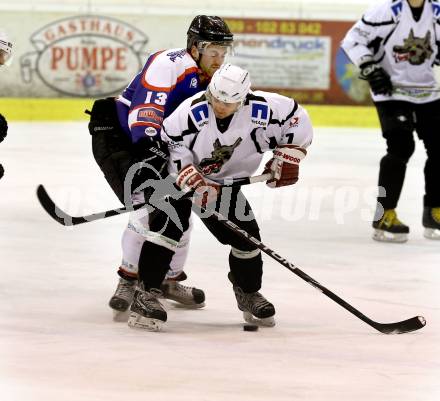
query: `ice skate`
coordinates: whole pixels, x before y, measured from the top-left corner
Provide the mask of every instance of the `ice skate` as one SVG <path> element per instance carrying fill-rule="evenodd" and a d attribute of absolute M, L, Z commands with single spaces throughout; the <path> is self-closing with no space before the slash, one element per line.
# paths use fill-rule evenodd
<path fill-rule="evenodd" d="M 408 239 L 409 227 L 401 222 L 397 217 L 396 213 L 394 209 L 385 210 L 381 219 L 372 223 L 374 230 L 375 228 L 372 238 L 377 241 L 384 242 L 405 243 Z"/>
<path fill-rule="evenodd" d="M 134 279 L 130 280 L 125 279 L 121 277 L 119 280 L 117 287 L 114 294 L 111 298 L 109 302 L 109 306 L 113 309 L 113 321 L 127 321 L 128 315 L 128 310 L 133 300 L 135 289 L 138 281 Z"/>
<path fill-rule="evenodd" d="M 429 239 L 440 240 L 440 207 L 432 208 L 428 207 L 424 207 L 423 218 L 423 225 L 425 228 L 424 232 L 424 236 Z"/>
<path fill-rule="evenodd" d="M 275 316 L 275 308 L 270 302 L 266 300 L 264 296 L 258 292 L 248 293 L 244 293 L 242 289 L 234 284 L 234 282 L 231 273 L 229 273 L 228 277 L 233 284 L 233 288 L 239 310 L 243 311 L 243 316 L 245 321 L 252 324 L 256 324 L 261 326 L 272 327 L 275 325 L 274 314 Z"/>
<path fill-rule="evenodd" d="M 186 275 L 182 272 L 178 277 L 171 279 L 165 279 L 161 285 L 161 289 L 164 298 L 174 301 L 178 303 L 182 306 L 189 308 L 201 308 L 205 306 L 205 295 L 203 290 L 193 287 L 183 285 L 178 282 L 186 279 Z"/>
<path fill-rule="evenodd" d="M 148 291 L 146 291 L 139 287 L 137 287 L 135 292 L 133 301 L 130 308 L 130 314 L 128 320 L 128 325 L 133 328 L 139 328 L 151 331 L 160 331 L 167 318 L 167 314 L 160 302 L 158 298 L 162 295 L 161 291 L 153 288 Z"/>

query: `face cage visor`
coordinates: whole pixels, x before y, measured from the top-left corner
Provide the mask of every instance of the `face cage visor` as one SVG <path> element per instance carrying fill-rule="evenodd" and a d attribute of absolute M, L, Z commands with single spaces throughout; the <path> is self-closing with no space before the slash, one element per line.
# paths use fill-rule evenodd
<path fill-rule="evenodd" d="M 214 99 L 220 102 L 222 102 L 228 104 L 238 104 L 238 106 L 235 112 L 234 113 L 238 111 L 243 105 L 245 101 L 246 98 L 243 99 L 237 102 L 229 102 L 224 100 L 228 100 L 230 99 L 225 99 L 220 97 L 214 96 L 211 92 L 208 85 L 208 87 L 205 92 L 205 95 L 209 103 L 212 105 L 212 99 Z"/>
<path fill-rule="evenodd" d="M 208 56 L 214 56 L 218 55 L 219 47 L 225 52 L 225 56 L 234 56 L 234 47 L 232 41 L 221 41 L 217 42 L 205 41 L 197 42 L 197 49 L 200 54 L 204 54 Z M 209 47 L 211 46 L 209 45 L 216 46 L 216 48 Z"/>

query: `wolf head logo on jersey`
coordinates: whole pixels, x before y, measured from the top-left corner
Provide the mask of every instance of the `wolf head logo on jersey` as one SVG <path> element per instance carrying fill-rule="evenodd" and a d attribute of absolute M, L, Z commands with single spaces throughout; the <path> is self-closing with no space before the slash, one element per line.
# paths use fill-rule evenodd
<path fill-rule="evenodd" d="M 412 28 L 409 35 L 408 39 L 404 39 L 404 43 L 401 47 L 397 45 L 393 47 L 394 55 L 396 62 L 400 62 L 407 61 L 412 65 L 420 65 L 424 63 L 426 59 L 430 58 L 433 52 L 431 45 L 431 34 L 429 30 L 423 38 L 414 36 L 414 32 Z"/>
<path fill-rule="evenodd" d="M 202 159 L 199 165 L 201 172 L 205 175 L 219 173 L 225 162 L 227 162 L 231 158 L 233 153 L 235 149 L 241 142 L 243 138 L 239 138 L 231 145 L 221 145 L 219 139 L 215 139 L 217 140 L 213 143 L 214 149 L 211 153 L 212 158 L 206 158 Z"/>

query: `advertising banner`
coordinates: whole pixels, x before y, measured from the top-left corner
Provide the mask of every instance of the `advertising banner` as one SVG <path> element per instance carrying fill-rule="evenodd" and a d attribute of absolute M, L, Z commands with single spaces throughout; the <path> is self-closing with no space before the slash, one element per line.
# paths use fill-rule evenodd
<path fill-rule="evenodd" d="M 302 103 L 315 104 L 363 104 L 369 102 L 369 91 L 368 84 L 358 79 L 358 71 L 340 49 L 340 42 L 354 22 L 344 21 L 249 19 L 226 19 L 235 35 L 235 54 L 233 58 L 234 62 L 249 70 L 252 80 L 253 87 L 276 92 L 293 97 Z"/>
<path fill-rule="evenodd" d="M 23 83 L 29 83 L 38 78 L 46 86 L 62 94 L 70 96 L 87 97 L 105 96 L 123 90 L 127 83 L 128 77 L 134 77 L 142 66 L 142 52 L 148 42 L 148 37 L 144 33 L 128 23 L 112 18 L 100 16 L 77 16 L 54 21 L 41 28 L 32 34 L 29 40 L 35 50 L 21 55 L 20 64 Z"/>
<path fill-rule="evenodd" d="M 82 97 L 95 98 L 119 94 L 142 67 L 149 53 L 168 48 L 181 48 L 186 46 L 186 31 L 192 17 L 184 16 L 140 16 L 128 15 L 116 18 L 103 15 L 77 15 L 67 16 L 60 13 L 41 13 L 37 19 L 28 13 L 12 12 L 5 16 L 7 23 L 3 28 L 8 32 L 14 43 L 14 63 L 7 71 L 3 70 L 0 85 L 1 97 Z M 230 61 L 250 70 L 253 88 L 278 92 L 296 99 L 303 104 L 365 104 L 369 102 L 368 85 L 357 78 L 358 72 L 339 48 L 340 41 L 353 23 L 349 21 L 296 20 L 242 18 L 225 18 L 235 36 L 235 53 Z"/>

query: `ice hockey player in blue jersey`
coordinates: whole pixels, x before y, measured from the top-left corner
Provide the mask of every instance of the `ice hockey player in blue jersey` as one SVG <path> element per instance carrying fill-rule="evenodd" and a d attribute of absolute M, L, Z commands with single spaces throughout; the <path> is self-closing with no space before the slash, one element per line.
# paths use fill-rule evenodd
<path fill-rule="evenodd" d="M 164 121 L 161 135 L 164 142 L 168 144 L 170 156 L 168 167 L 174 182 L 184 192 L 195 192 L 193 203 L 206 206 L 208 213 L 201 216 L 204 224 L 220 243 L 230 246 L 228 278 L 231 282 L 239 310 L 243 312 L 246 321 L 269 327 L 274 325 L 275 308 L 260 292 L 262 284 L 263 264 L 261 253 L 257 246 L 249 243 L 236 233 L 228 229 L 209 213 L 209 208 L 214 208 L 255 238 L 260 239 L 260 230 L 249 203 L 239 187 L 222 188 L 219 183 L 233 179 L 247 177 L 253 175 L 261 163 L 265 152 L 274 152 L 265 167 L 265 173 L 271 173 L 273 178 L 268 180 L 268 186 L 275 188 L 294 184 L 298 181 L 299 165 L 307 153 L 306 149 L 311 143 L 313 131 L 307 112 L 294 100 L 274 93 L 250 90 L 249 72 L 226 62 L 214 75 L 206 91 L 197 94 L 186 100 Z M 128 322 L 130 327 L 141 328 L 152 331 L 160 330 L 168 315 L 159 302 L 161 291 L 160 287 L 181 235 L 188 226 L 192 203 L 190 199 L 178 199 L 170 202 L 179 218 L 177 222 L 171 219 L 164 225 L 168 218 L 166 213 L 151 222 L 150 230 L 158 232 L 153 239 L 144 243 L 144 249 L 151 256 L 149 262 L 139 266 L 139 285 L 135 293 Z"/>
<path fill-rule="evenodd" d="M 170 115 L 183 100 L 206 88 L 213 74 L 223 63 L 232 46 L 233 36 L 227 25 L 220 17 L 200 15 L 193 19 L 187 33 L 187 48 L 177 48 L 160 51 L 150 54 L 143 68 L 133 79 L 120 96 L 115 99 L 105 99 L 96 101 L 92 110 L 89 128 L 92 135 L 94 155 L 112 189 L 123 203 L 143 203 L 146 195 L 145 191 L 131 193 L 147 179 L 157 179 L 164 170 L 168 159 L 167 149 L 161 142 L 160 136 L 163 119 Z M 148 228 L 149 214 L 144 210 L 131 214 L 129 223 L 122 236 L 123 259 L 118 271 L 119 279 L 117 288 L 109 303 L 110 307 L 114 310 L 116 319 L 125 318 L 124 313 L 130 306 L 137 281 L 138 266 L 146 261 L 151 256 L 142 251 L 143 243 L 150 234 Z M 186 277 L 183 268 L 188 250 L 190 228 L 181 239 L 178 250 L 170 264 L 170 268 L 161 288 L 165 297 L 190 307 L 204 307 L 205 294 L 202 290 L 180 284 Z M 140 161 L 148 161 L 148 168 L 141 168 L 126 180 L 127 173 L 134 164 Z"/>
<path fill-rule="evenodd" d="M 397 218 L 396 209 L 404 182 L 407 164 L 415 149 L 414 130 L 423 142 L 427 156 L 424 170 L 425 186 L 422 223 L 425 228 L 425 237 L 432 239 L 440 239 L 440 187 L 439 183 L 440 163 L 440 136 L 438 132 L 440 124 L 440 96 L 434 72 L 434 66 L 440 63 L 440 3 L 436 0 L 385 0 L 370 8 L 356 24 L 348 32 L 342 43 L 342 47 L 353 63 L 361 69 L 361 78 L 369 81 L 373 100 L 377 110 L 382 130 L 382 134 L 386 141 L 387 150 L 380 163 L 378 186 L 382 189 L 379 193 L 377 210 L 373 223 L 373 239 L 380 241 L 395 242 L 406 242 L 410 228 Z"/>

